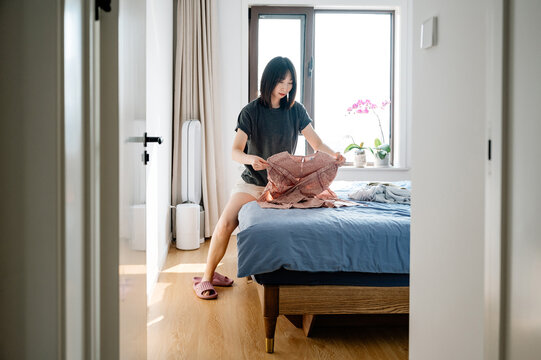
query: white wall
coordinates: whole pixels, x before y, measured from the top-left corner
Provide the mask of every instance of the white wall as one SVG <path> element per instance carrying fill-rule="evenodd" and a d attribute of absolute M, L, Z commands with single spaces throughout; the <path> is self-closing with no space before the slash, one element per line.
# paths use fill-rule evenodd
<path fill-rule="evenodd" d="M 486 29 L 487 4 L 483 2 L 434 0 L 415 0 L 413 4 L 413 35 L 412 144 L 412 184 L 411 275 L 410 358 L 415 359 L 483 359 L 484 235 L 484 168 L 486 152 L 485 133 L 485 100 L 487 92 L 485 75 L 487 34 Z M 432 16 L 438 16 L 438 45 L 426 50 L 419 49 L 420 27 L 422 22 Z"/>
<path fill-rule="evenodd" d="M 508 127 L 505 134 L 508 142 L 508 160 L 506 182 L 507 196 L 505 200 L 505 218 L 508 222 L 506 227 L 507 259 L 508 268 L 505 277 L 507 281 L 506 297 L 507 303 L 506 313 L 507 317 L 505 334 L 507 359 L 515 359 L 528 360 L 539 359 L 541 352 L 541 223 L 539 219 L 541 212 L 541 195 L 536 189 L 541 178 L 541 148 L 538 143 L 541 132 L 541 70 L 540 66 L 541 54 L 541 43 L 538 38 L 541 33 L 541 24 L 539 20 L 541 13 L 541 2 L 534 0 L 511 0 L 509 11 L 510 22 L 509 49 L 509 96 Z"/>
<path fill-rule="evenodd" d="M 147 90 L 146 96 L 147 102 L 147 131 L 149 136 L 159 136 L 163 138 L 163 144 L 152 143 L 147 146 L 150 156 L 147 173 L 147 296 L 150 297 L 165 261 L 171 240 L 171 212 L 170 208 L 171 200 L 172 133 L 172 124 L 173 34 L 173 4 L 172 0 L 165 1 L 147 1 L 147 29 L 146 33 L 147 41 L 146 78 Z"/>
<path fill-rule="evenodd" d="M 275 0 L 261 1 L 239 0 L 230 0 L 228 1 L 217 1 L 218 15 L 219 55 L 219 88 L 221 112 L 223 121 L 222 144 L 222 161 L 226 170 L 226 179 L 224 186 L 223 201 L 227 200 L 229 192 L 233 185 L 239 178 L 244 166 L 231 160 L 231 150 L 237 118 L 240 111 L 248 102 L 248 6 L 254 4 L 285 5 L 316 5 L 320 7 L 335 8 L 342 6 L 349 8 L 361 8 L 366 5 L 367 1 L 351 0 L 334 1 L 318 0 L 299 0 L 293 4 L 288 1 Z M 398 170 L 340 169 L 336 179 L 345 180 L 384 180 L 388 181 L 409 179 L 409 144 L 405 144 L 403 155 L 403 168 Z M 388 8 L 396 8 L 397 4 L 403 5 L 402 20 L 406 21 L 406 1 L 401 0 L 391 1 L 380 2 L 381 6 Z M 409 96 L 409 81 L 407 69 L 403 69 L 403 81 L 400 85 L 404 92 L 404 96 Z M 397 127 L 403 139 L 410 138 L 410 125 L 404 121 L 402 127 Z M 404 119 L 408 117 L 408 110 L 404 109 L 401 115 Z M 403 52 L 403 60 L 408 61 L 408 54 Z M 404 23 L 403 32 L 408 31 Z"/>
<path fill-rule="evenodd" d="M 220 196 L 220 203 L 225 204 L 229 196 L 229 192 L 233 185 L 240 177 L 243 167 L 231 159 L 231 151 L 233 140 L 235 134 L 234 130 L 239 112 L 246 103 L 248 98 L 247 86 L 248 80 L 247 75 L 247 54 L 243 54 L 243 43 L 242 32 L 243 16 L 247 17 L 247 13 L 243 12 L 242 1 L 237 0 L 233 1 L 217 1 L 218 19 L 218 42 L 219 46 L 218 53 L 218 92 L 220 99 L 220 110 L 222 122 L 222 152 L 221 157 L 225 173 L 225 177 Z"/>

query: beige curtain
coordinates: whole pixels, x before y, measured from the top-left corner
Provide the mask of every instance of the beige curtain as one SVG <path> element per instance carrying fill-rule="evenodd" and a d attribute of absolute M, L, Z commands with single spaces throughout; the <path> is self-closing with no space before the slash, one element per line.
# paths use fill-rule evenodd
<path fill-rule="evenodd" d="M 223 174 L 217 153 L 221 149 L 220 132 L 220 123 L 217 98 L 216 93 L 217 89 L 216 60 L 216 5 L 214 0 L 178 0 L 176 24 L 175 74 L 174 93 L 172 196 L 172 205 L 181 204 L 181 131 L 183 122 L 192 119 L 200 119 L 202 127 L 202 189 L 203 205 L 205 209 L 205 237 L 210 237 L 224 205 L 219 203 L 219 191 L 224 191 L 217 180 L 218 174 Z"/>

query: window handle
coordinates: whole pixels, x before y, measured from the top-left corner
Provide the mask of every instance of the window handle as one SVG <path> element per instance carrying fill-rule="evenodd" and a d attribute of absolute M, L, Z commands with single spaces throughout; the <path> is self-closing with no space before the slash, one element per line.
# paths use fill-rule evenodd
<path fill-rule="evenodd" d="M 313 67 L 313 58 L 311 55 L 308 65 L 308 77 L 312 77 Z"/>

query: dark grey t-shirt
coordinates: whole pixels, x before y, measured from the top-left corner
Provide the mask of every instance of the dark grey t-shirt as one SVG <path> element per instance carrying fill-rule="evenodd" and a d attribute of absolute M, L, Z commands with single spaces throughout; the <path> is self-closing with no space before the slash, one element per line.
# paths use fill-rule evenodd
<path fill-rule="evenodd" d="M 240 129 L 248 135 L 248 139 L 244 151 L 247 154 L 258 156 L 266 160 L 271 156 L 282 151 L 287 151 L 292 154 L 295 150 L 299 133 L 312 121 L 303 105 L 296 102 L 290 109 L 274 109 L 263 106 L 260 102 L 258 98 L 245 106 L 240 112 L 235 130 Z M 257 171 L 250 165 L 245 165 L 246 168 L 241 176 L 244 181 L 248 183 L 260 186 L 264 186 L 268 183 L 266 170 Z"/>

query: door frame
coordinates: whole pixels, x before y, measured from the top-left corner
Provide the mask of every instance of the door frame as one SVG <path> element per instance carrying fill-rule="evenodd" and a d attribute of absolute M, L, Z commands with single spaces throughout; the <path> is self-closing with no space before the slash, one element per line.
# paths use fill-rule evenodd
<path fill-rule="evenodd" d="M 65 145 L 61 151 L 64 163 L 63 184 L 63 211 L 77 211 L 77 219 L 71 220 L 64 215 L 63 258 L 61 268 L 63 299 L 61 303 L 62 325 L 61 350 L 64 357 L 96 359 L 114 359 L 119 357 L 119 301 L 118 264 L 119 213 L 118 174 L 119 165 L 118 110 L 118 30 L 118 0 L 112 0 L 110 13 L 100 12 L 99 22 L 95 20 L 94 1 L 74 0 L 64 0 L 59 27 L 64 38 L 63 49 L 62 69 L 68 82 L 64 82 L 66 89 L 63 93 L 64 118 L 63 125 L 64 141 L 76 142 L 77 153 L 68 153 Z M 74 170 L 66 167 L 67 162 L 81 163 L 80 167 Z M 68 79 L 67 72 L 78 72 L 73 81 Z M 77 139 L 73 139 L 72 134 L 81 134 Z M 99 66 L 107 63 L 107 67 Z"/>
<path fill-rule="evenodd" d="M 504 197 L 503 170 L 506 165 L 505 152 L 505 141 L 503 135 L 503 131 L 506 125 L 506 101 L 507 55 L 508 41 L 506 37 L 508 19 L 507 0 L 490 0 L 487 12 L 487 38 L 486 51 L 488 62 L 486 68 L 486 92 L 487 96 L 485 106 L 486 142 L 485 171 L 485 194 L 484 279 L 484 359 L 504 359 L 504 322 L 503 311 L 505 304 L 504 292 L 505 284 L 503 277 L 505 266 L 503 254 L 504 244 L 503 236 L 506 220 L 502 215 L 503 201 Z"/>
<path fill-rule="evenodd" d="M 64 118 L 64 133 L 68 136 L 74 132 L 80 131 L 80 139 L 76 139 L 78 151 L 70 161 L 80 162 L 80 179 L 67 168 L 64 172 L 64 191 L 67 192 L 71 182 L 78 182 L 75 193 L 71 194 L 81 221 L 65 222 L 65 230 L 81 236 L 65 236 L 63 240 L 63 267 L 62 271 L 63 293 L 62 313 L 63 319 L 62 351 L 65 356 L 94 359 L 119 357 L 118 263 L 118 113 L 117 48 L 118 0 L 113 0 L 110 13 L 100 12 L 99 21 L 95 20 L 94 1 L 88 2 L 81 0 L 64 0 L 60 27 L 64 41 L 64 55 L 62 71 L 74 71 L 66 67 L 69 63 L 69 56 L 74 57 L 78 77 L 64 93 L 63 105 L 76 104 L 77 111 L 71 122 Z M 63 198 L 63 212 L 73 208 L 68 206 L 68 193 Z M 63 151 L 64 163 L 68 162 L 68 152 L 64 146 Z M 107 67 L 100 68 L 100 63 L 107 63 Z M 75 282 L 73 274 L 80 280 Z"/>
<path fill-rule="evenodd" d="M 119 4 L 118 0 L 111 0 L 111 12 L 100 11 L 99 22 L 94 29 L 96 33 L 96 49 L 100 52 L 94 56 L 94 63 L 97 69 L 95 78 L 96 84 L 96 100 L 94 104 L 96 133 L 98 140 L 94 149 L 96 157 L 98 172 L 94 179 L 97 183 L 97 195 L 94 199 L 97 212 L 96 216 L 98 236 L 93 244 L 93 252 L 99 257 L 93 283 L 97 283 L 97 296 L 95 300 L 99 303 L 95 321 L 98 323 L 97 332 L 92 334 L 95 338 L 91 343 L 100 346 L 95 349 L 98 358 L 118 358 L 120 354 L 119 319 L 119 162 L 119 118 L 118 75 L 118 14 Z M 108 65 L 100 68 L 100 64 Z"/>
<path fill-rule="evenodd" d="M 92 266 L 84 270 L 88 281 L 84 287 L 90 296 L 90 312 L 84 316 L 92 327 L 85 339 L 92 358 L 117 358 L 119 353 L 118 268 L 118 115 L 118 51 L 117 34 L 118 14 L 118 0 L 112 0 L 112 13 L 100 13 L 100 24 L 96 26 L 94 22 L 84 23 L 89 28 L 88 37 L 95 36 L 102 49 L 108 49 L 108 53 L 86 53 L 83 46 L 83 55 L 94 60 L 87 62 L 84 69 L 95 75 L 89 85 L 95 96 L 85 110 L 84 115 L 90 122 L 84 130 L 90 132 L 89 140 L 86 144 L 84 157 L 88 162 L 92 181 L 85 182 L 85 197 L 90 216 L 85 216 L 87 235 L 90 240 L 87 262 Z M 502 313 L 503 303 L 502 259 L 502 227 L 506 220 L 502 218 L 502 169 L 505 163 L 503 158 L 505 147 L 502 132 L 506 122 L 505 117 L 504 84 L 506 76 L 506 60 L 504 56 L 506 47 L 505 29 L 508 15 L 504 13 L 506 0 L 492 0 L 487 11 L 489 28 L 487 29 L 489 41 L 487 48 L 488 59 L 494 60 L 487 64 L 486 75 L 487 100 L 486 105 L 486 141 L 491 140 L 491 160 L 486 160 L 485 177 L 486 188 L 485 197 L 485 290 L 484 359 L 502 359 L 503 321 Z M 83 0 L 79 0 L 86 18 L 93 13 L 92 7 L 84 6 Z M 93 68 L 92 64 L 100 64 L 99 60 L 110 65 L 104 69 Z M 244 16 L 247 11 L 247 6 L 242 8 Z"/>
<path fill-rule="evenodd" d="M 62 301 L 60 305 L 62 316 L 62 335 L 60 347 L 64 358 L 80 358 L 97 359 L 101 357 L 100 325 L 100 249 L 99 206 L 100 186 L 99 177 L 100 173 L 99 94 L 99 64 L 96 57 L 99 53 L 99 22 L 94 22 L 94 3 L 81 0 L 64 0 L 61 4 L 61 14 L 58 25 L 63 39 L 61 65 L 63 76 L 63 116 L 62 133 L 63 137 L 62 158 L 63 162 L 62 187 L 63 196 L 62 201 L 63 215 L 62 263 L 60 273 L 62 280 Z"/>

